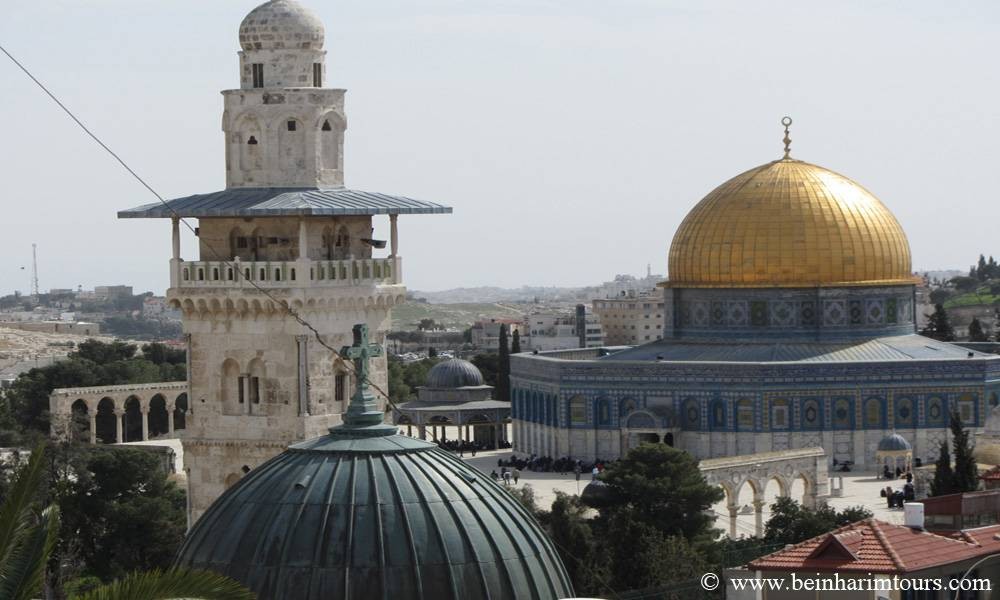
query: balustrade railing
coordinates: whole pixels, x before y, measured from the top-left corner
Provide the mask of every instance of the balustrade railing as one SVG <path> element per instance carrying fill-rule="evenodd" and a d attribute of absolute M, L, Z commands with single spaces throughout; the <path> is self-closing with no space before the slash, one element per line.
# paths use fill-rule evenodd
<path fill-rule="evenodd" d="M 262 287 L 276 288 L 326 286 L 346 286 L 366 284 L 396 284 L 401 282 L 400 271 L 401 257 L 386 258 L 294 261 L 233 261 L 229 262 L 213 261 L 178 261 L 171 271 L 171 287 L 179 288 L 192 287 L 252 287 L 252 283 Z"/>

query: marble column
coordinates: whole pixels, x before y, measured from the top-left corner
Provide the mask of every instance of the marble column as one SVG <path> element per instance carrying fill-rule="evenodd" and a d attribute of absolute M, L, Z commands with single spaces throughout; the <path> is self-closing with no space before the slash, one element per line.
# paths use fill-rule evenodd
<path fill-rule="evenodd" d="M 116 419 L 116 443 L 120 443 L 124 442 L 123 435 L 123 419 L 125 415 L 125 411 L 121 409 L 116 408 L 114 412 Z"/>
<path fill-rule="evenodd" d="M 89 422 L 90 420 L 89 429 L 89 438 L 91 444 L 97 444 L 96 429 L 96 412 L 89 414 Z"/>
<path fill-rule="evenodd" d="M 737 529 L 737 523 L 739 507 L 735 505 L 727 505 L 729 516 L 729 537 L 734 540 L 738 538 Z"/>
<path fill-rule="evenodd" d="M 142 440 L 146 442 L 149 438 L 149 423 L 148 419 L 149 413 L 148 408 L 143 407 L 141 410 L 142 432 Z"/>
<path fill-rule="evenodd" d="M 176 406 L 167 406 L 168 416 L 168 421 L 167 419 L 168 427 L 168 434 L 172 435 L 174 433 L 175 425 L 175 416 Z"/>
<path fill-rule="evenodd" d="M 390 222 L 390 256 L 394 258 L 398 255 L 398 228 L 397 226 L 398 214 L 389 214 Z"/>
<path fill-rule="evenodd" d="M 764 528 L 763 527 L 763 508 L 765 503 L 764 500 L 755 498 L 753 502 L 755 521 L 755 537 L 763 537 Z"/>

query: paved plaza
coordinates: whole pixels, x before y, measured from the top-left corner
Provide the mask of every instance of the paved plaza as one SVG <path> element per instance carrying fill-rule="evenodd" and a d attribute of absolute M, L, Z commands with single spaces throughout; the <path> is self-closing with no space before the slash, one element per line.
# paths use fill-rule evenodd
<path fill-rule="evenodd" d="M 904 482 L 900 480 L 889 482 L 879 479 L 868 473 L 837 473 L 843 476 L 843 496 L 829 498 L 828 504 L 838 510 L 853 506 L 861 505 L 873 512 L 875 517 L 890 523 L 903 524 L 903 511 L 898 509 L 888 510 L 885 499 L 878 494 L 888 484 L 899 490 Z M 573 473 L 564 474 L 523 470 L 517 488 L 529 485 L 534 489 L 538 506 L 548 508 L 556 496 L 556 491 L 572 494 L 582 491 L 591 478 L 589 473 L 581 474 L 579 483 Z M 474 458 L 468 453 L 464 454 L 463 459 L 487 475 L 493 470 L 499 471 L 497 460 L 510 460 L 512 454 L 510 450 L 479 452 Z M 738 535 L 752 536 L 754 532 L 754 515 L 750 510 L 748 514 L 741 514 L 737 520 Z M 777 485 L 772 481 L 765 489 L 764 523 L 770 518 L 770 507 L 777 495 Z M 713 507 L 718 517 L 716 527 L 725 530 L 728 526 L 728 513 L 724 500 Z M 792 485 L 790 493 L 793 498 L 801 502 L 803 491 L 801 481 Z M 752 503 L 752 492 L 745 485 L 740 496 L 740 506 Z"/>

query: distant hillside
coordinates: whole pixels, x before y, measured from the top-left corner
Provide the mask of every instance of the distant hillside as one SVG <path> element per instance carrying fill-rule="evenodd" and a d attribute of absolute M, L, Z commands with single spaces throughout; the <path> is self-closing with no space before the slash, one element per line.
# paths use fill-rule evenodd
<path fill-rule="evenodd" d="M 464 330 L 480 319 L 501 317 L 506 318 L 519 318 L 526 312 L 510 306 L 494 303 L 470 303 L 436 304 L 411 302 L 392 308 L 392 331 L 408 331 L 416 329 L 416 325 L 423 319 L 434 319 L 436 323 L 448 328 Z"/>
<path fill-rule="evenodd" d="M 458 288 L 434 292 L 412 291 L 413 297 L 426 299 L 429 303 L 440 304 L 519 302 L 565 302 L 588 301 L 595 294 L 596 287 L 546 287 L 524 286 L 517 288 L 484 287 Z"/>

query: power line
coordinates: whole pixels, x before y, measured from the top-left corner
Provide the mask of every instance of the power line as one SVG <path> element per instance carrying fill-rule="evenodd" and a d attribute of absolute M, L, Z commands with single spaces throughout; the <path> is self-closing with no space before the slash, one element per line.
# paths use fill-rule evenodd
<path fill-rule="evenodd" d="M 137 181 L 163 204 L 172 215 L 176 219 L 197 236 L 196 229 L 177 213 L 164 198 L 117 154 L 94 133 L 53 93 L 1 44 L 0 50 L 52 100 L 91 138 L 110 155 Z M 234 263 L 222 257 L 209 243 L 206 247 L 216 260 L 233 269 L 237 279 L 241 278 L 281 308 L 300 325 L 312 332 L 318 343 L 342 361 L 357 377 L 358 373 L 352 361 L 344 359 L 339 352 L 323 340 L 319 331 L 289 306 L 286 300 L 277 298 L 254 281 L 245 277 L 239 268 L 235 268 Z M 399 410 L 386 391 L 366 377 L 361 380 L 376 390 L 393 409 Z"/>

